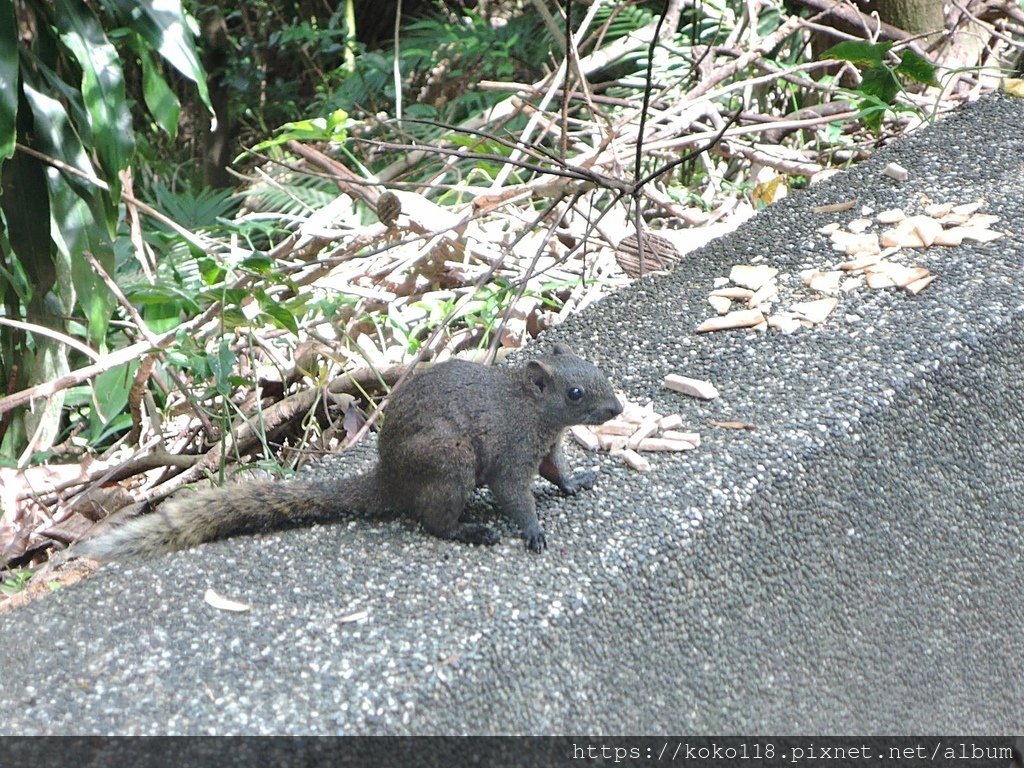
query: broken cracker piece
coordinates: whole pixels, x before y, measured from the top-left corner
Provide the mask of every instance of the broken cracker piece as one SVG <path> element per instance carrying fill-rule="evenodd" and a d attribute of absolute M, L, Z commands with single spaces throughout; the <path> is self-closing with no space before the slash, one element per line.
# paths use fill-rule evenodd
<path fill-rule="evenodd" d="M 710 295 L 707 300 L 718 315 L 725 315 L 730 311 L 732 304 L 732 299 L 723 296 Z"/>
<path fill-rule="evenodd" d="M 732 300 L 747 301 L 750 297 L 754 295 L 754 291 L 747 288 L 743 288 L 738 286 L 730 286 L 728 287 L 715 289 L 710 294 L 711 297 L 723 297 Z"/>
<path fill-rule="evenodd" d="M 702 323 L 694 330 L 698 333 L 704 333 L 724 330 L 750 328 L 764 323 L 764 317 L 761 311 L 756 309 L 751 309 L 734 311 L 722 316 L 710 318 Z"/>
<path fill-rule="evenodd" d="M 832 249 L 841 251 L 847 255 L 853 257 L 861 255 L 878 253 L 880 249 L 879 235 L 872 232 L 856 234 L 843 231 L 837 231 L 831 234 Z"/>
<path fill-rule="evenodd" d="M 900 208 L 894 208 L 879 212 L 876 216 L 876 220 L 882 224 L 894 224 L 899 222 L 906 218 L 905 212 Z"/>
<path fill-rule="evenodd" d="M 794 313 L 815 324 L 823 322 L 838 304 L 838 299 L 833 297 L 803 302 L 792 305 L 790 309 Z"/>
<path fill-rule="evenodd" d="M 941 218 L 952 212 L 954 205 L 951 203 L 932 203 L 924 207 L 924 213 L 928 216 L 935 218 Z"/>
<path fill-rule="evenodd" d="M 588 451 L 598 451 L 601 447 L 601 443 L 599 437 L 595 432 L 583 425 L 573 425 L 569 430 L 574 440 Z"/>
<path fill-rule="evenodd" d="M 691 443 L 696 447 L 701 444 L 700 434 L 695 432 L 684 432 L 673 430 L 667 430 L 662 432 L 661 437 L 672 440 L 677 440 Z"/>
<path fill-rule="evenodd" d="M 628 437 L 620 435 L 616 435 L 598 434 L 601 449 L 610 452 L 620 451 L 626 448 L 628 443 Z"/>
<path fill-rule="evenodd" d="M 663 416 L 659 422 L 659 429 L 666 431 L 673 430 L 682 425 L 682 418 L 680 414 L 677 413 Z"/>
<path fill-rule="evenodd" d="M 603 423 L 596 428 L 599 434 L 631 436 L 636 430 L 638 422 L 632 422 L 621 419 L 617 419 Z"/>
<path fill-rule="evenodd" d="M 887 261 L 883 261 L 867 269 L 869 287 L 876 287 L 871 284 L 871 276 L 875 274 L 882 274 L 891 280 L 891 284 L 899 287 L 903 287 L 928 275 L 929 271 L 922 267 L 910 267 Z"/>
<path fill-rule="evenodd" d="M 717 398 L 720 395 L 714 385 L 708 381 L 695 379 L 675 374 L 667 374 L 664 380 L 664 386 L 669 389 L 684 394 L 701 399 L 709 400 Z"/>
<path fill-rule="evenodd" d="M 627 438 L 627 448 L 636 449 L 642 441 L 656 434 L 659 428 L 660 416 L 654 416 L 638 426 L 634 432 Z"/>
<path fill-rule="evenodd" d="M 982 201 L 976 201 L 974 202 L 957 205 L 952 208 L 952 213 L 959 215 L 969 215 L 973 214 L 981 208 L 983 204 Z"/>
<path fill-rule="evenodd" d="M 778 298 L 778 284 L 774 278 L 764 283 L 747 301 L 748 307 L 757 307 L 772 302 Z"/>
<path fill-rule="evenodd" d="M 756 291 L 778 274 L 778 269 L 765 265 L 736 265 L 730 271 L 730 280 L 736 285 Z"/>
<path fill-rule="evenodd" d="M 870 266 L 879 263 L 883 258 L 879 252 L 874 254 L 864 254 L 855 259 L 841 263 L 839 266 L 840 270 L 851 272 L 863 270 Z"/>
<path fill-rule="evenodd" d="M 626 464 L 635 470 L 642 472 L 647 472 L 651 470 L 651 465 L 649 461 L 634 450 L 629 449 L 625 449 L 615 454 L 622 457 Z"/>
<path fill-rule="evenodd" d="M 803 327 L 802 321 L 790 312 L 777 312 L 769 316 L 767 320 L 768 326 L 778 330 L 785 334 L 791 333 Z"/>
<path fill-rule="evenodd" d="M 843 271 L 821 271 L 812 269 L 801 272 L 801 276 L 804 283 L 809 289 L 824 293 L 833 293 L 837 292 L 843 275 Z"/>
<path fill-rule="evenodd" d="M 637 450 L 644 451 L 666 451 L 677 452 L 689 450 L 693 450 L 698 446 L 693 443 L 685 440 L 675 440 L 662 437 L 649 437 L 640 441 L 636 447 Z"/>
<path fill-rule="evenodd" d="M 929 275 L 912 282 L 904 286 L 905 290 L 912 295 L 916 295 L 922 291 L 926 287 L 937 277 L 933 274 L 929 274 Z"/>
<path fill-rule="evenodd" d="M 907 169 L 895 162 L 891 162 L 882 170 L 882 174 L 897 181 L 906 181 L 909 177 L 909 172 Z"/>

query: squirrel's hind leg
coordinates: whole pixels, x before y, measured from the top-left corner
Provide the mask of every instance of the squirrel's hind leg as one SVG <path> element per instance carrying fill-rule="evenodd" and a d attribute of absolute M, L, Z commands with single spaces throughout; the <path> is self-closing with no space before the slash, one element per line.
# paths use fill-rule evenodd
<path fill-rule="evenodd" d="M 400 506 L 418 514 L 426 531 L 440 538 L 476 545 L 492 545 L 501 541 L 498 533 L 488 525 L 459 522 L 466 504 L 476 486 L 476 456 L 470 443 L 463 439 L 440 438 L 425 434 L 412 439 L 418 446 L 406 444 L 405 474 L 401 485 L 405 498 Z"/>

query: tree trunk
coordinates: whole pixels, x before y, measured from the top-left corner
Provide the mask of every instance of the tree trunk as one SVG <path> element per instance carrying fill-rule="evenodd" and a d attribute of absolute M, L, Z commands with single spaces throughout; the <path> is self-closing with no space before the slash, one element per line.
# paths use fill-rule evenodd
<path fill-rule="evenodd" d="M 869 11 L 876 10 L 881 20 L 896 27 L 912 34 L 933 33 L 925 39 L 930 40 L 945 30 L 945 19 L 943 10 L 944 0 L 875 0 L 867 3 L 861 3 L 862 8 Z"/>

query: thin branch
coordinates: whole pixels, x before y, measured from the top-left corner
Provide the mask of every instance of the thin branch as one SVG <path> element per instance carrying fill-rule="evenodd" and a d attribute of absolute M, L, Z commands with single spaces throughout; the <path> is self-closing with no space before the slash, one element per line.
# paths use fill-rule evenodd
<path fill-rule="evenodd" d="M 96 361 L 103 357 L 93 349 L 70 336 L 44 326 L 0 317 L 0 324 L 57 340 Z"/>

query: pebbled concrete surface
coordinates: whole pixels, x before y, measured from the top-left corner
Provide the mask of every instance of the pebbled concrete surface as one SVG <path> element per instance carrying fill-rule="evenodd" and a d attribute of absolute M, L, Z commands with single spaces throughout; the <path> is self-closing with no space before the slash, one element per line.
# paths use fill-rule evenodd
<path fill-rule="evenodd" d="M 583 350 L 635 399 L 652 398 L 661 413 L 678 412 L 705 440 L 698 452 L 654 457 L 652 473 L 639 475 L 608 459 L 570 452 L 576 465 L 601 465 L 597 489 L 566 500 L 538 484 L 539 506 L 551 549 L 537 557 L 511 533 L 494 549 L 476 549 L 432 540 L 404 521 L 355 522 L 216 543 L 148 562 L 119 565 L 0 619 L 0 733 L 236 733 L 389 734 L 746 732 L 773 733 L 1004 733 L 1024 727 L 1024 565 L 1020 543 L 1024 420 L 1019 393 L 1024 385 L 1024 237 L 1024 101 L 993 96 L 964 109 L 813 190 L 777 204 L 731 235 L 690 256 L 671 276 L 641 282 L 548 335 Z M 1010 236 L 989 245 L 929 249 L 916 258 L 939 278 L 916 298 L 890 289 L 848 294 L 825 326 L 789 336 L 746 332 L 694 336 L 713 278 L 760 256 L 790 276 L 783 295 L 799 293 L 799 270 L 837 261 L 816 228 L 857 214 L 810 214 L 809 207 L 854 198 L 877 209 L 982 199 Z M 700 404 L 659 386 L 668 371 L 709 379 L 722 391 L 720 400 Z M 206 587 L 254 606 L 245 614 L 220 613 L 202 601 Z M 910 180 L 897 183 L 878 172 L 893 159 L 910 170 Z M 709 419 L 737 419 L 757 425 L 756 432 L 715 429 Z M 364 447 L 331 466 L 355 467 L 367 455 Z M 474 513 L 490 516 L 485 498 Z M 362 610 L 365 622 L 343 621 Z"/>

